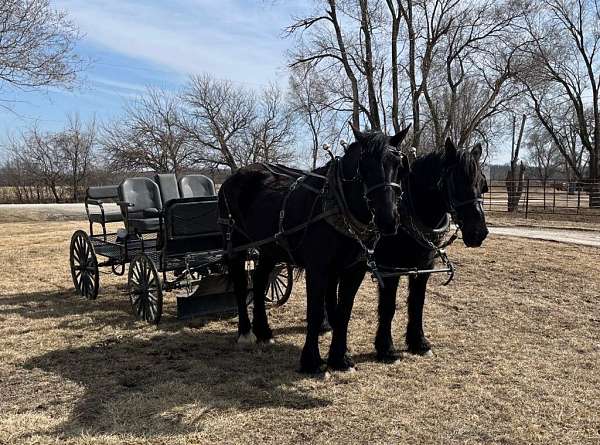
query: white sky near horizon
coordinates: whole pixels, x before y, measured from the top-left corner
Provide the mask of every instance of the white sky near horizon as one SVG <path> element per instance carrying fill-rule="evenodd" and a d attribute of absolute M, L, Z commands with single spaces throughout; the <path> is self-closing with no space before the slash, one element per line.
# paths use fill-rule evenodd
<path fill-rule="evenodd" d="M 52 0 L 52 6 L 64 10 L 84 34 L 77 50 L 80 55 L 90 60 L 90 64 L 82 74 L 80 84 L 73 92 L 56 89 L 35 92 L 3 90 L 2 94 L 12 111 L 0 110 L 0 147 L 12 136 L 34 125 L 47 130 L 55 130 L 63 126 L 69 115 L 79 114 L 83 120 L 95 118 L 101 122 L 119 116 L 126 101 L 141 94 L 149 86 L 157 86 L 175 91 L 181 88 L 190 74 L 207 72 L 218 78 L 224 78 L 253 87 L 261 87 L 273 82 L 287 84 L 286 52 L 293 42 L 283 36 L 283 29 L 290 24 L 294 16 L 300 16 L 312 7 L 310 1 L 293 0 L 174 0 L 167 2 L 155 0 Z M 493 162 L 505 162 L 508 158 L 501 149 L 493 158 Z"/>

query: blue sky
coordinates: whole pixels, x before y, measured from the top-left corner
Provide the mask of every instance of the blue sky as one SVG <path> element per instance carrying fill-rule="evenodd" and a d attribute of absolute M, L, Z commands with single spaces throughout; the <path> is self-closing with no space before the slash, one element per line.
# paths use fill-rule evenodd
<path fill-rule="evenodd" d="M 158 86 L 172 90 L 180 89 L 190 74 L 208 72 L 219 78 L 225 78 L 252 86 L 262 86 L 272 81 L 285 83 L 287 79 L 285 54 L 292 40 L 282 38 L 283 30 L 290 22 L 292 16 L 301 14 L 312 2 L 298 0 L 70 0 L 51 0 L 53 7 L 65 10 L 84 35 L 77 49 L 78 53 L 92 62 L 82 75 L 80 85 L 72 92 L 53 89 L 40 92 L 3 91 L 3 98 L 12 101 L 12 111 L 0 110 L 0 144 L 8 136 L 35 124 L 42 128 L 52 130 L 62 127 L 68 114 L 78 113 L 84 120 L 96 116 L 100 121 L 118 116 L 125 102 L 144 91 L 147 86 Z"/>
<path fill-rule="evenodd" d="M 61 129 L 70 114 L 79 114 L 84 121 L 95 117 L 100 122 L 119 117 L 125 102 L 144 92 L 148 86 L 157 86 L 175 91 L 182 87 L 190 74 L 207 72 L 218 78 L 224 78 L 254 87 L 264 86 L 273 81 L 283 84 L 287 82 L 286 52 L 292 44 L 292 40 L 283 38 L 283 29 L 292 22 L 292 17 L 301 16 L 313 7 L 311 0 L 52 0 L 52 6 L 65 11 L 82 32 L 83 37 L 77 48 L 77 53 L 92 62 L 81 75 L 79 87 L 72 91 L 53 89 L 31 92 L 1 90 L 1 100 L 9 100 L 11 111 L 0 108 L 0 158 L 8 137 L 34 125 L 47 130 Z M 505 154 L 501 151 L 495 160 L 505 161 Z"/>

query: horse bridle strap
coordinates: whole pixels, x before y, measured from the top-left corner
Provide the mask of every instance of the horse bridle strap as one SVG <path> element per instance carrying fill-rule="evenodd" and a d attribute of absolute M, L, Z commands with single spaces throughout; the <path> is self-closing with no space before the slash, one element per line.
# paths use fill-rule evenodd
<path fill-rule="evenodd" d="M 449 169 L 444 171 L 440 179 L 438 184 L 438 188 L 441 188 L 443 182 L 445 183 L 445 187 L 446 191 L 445 197 L 449 208 L 450 213 L 454 216 L 456 209 L 475 203 L 483 203 L 483 198 L 479 196 L 474 197 L 469 199 L 457 201 L 454 197 L 454 185 L 453 181 L 447 181 L 452 175 L 453 169 Z"/>
<path fill-rule="evenodd" d="M 383 182 L 381 183 L 367 188 L 365 184 L 365 196 L 367 196 L 372 192 L 380 188 L 385 188 L 389 187 L 393 189 L 402 190 L 402 188 L 400 184 L 393 182 Z"/>

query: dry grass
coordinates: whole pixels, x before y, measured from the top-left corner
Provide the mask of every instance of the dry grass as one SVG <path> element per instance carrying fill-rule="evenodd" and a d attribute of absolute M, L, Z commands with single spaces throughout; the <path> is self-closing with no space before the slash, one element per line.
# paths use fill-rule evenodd
<path fill-rule="evenodd" d="M 157 329 L 133 321 L 123 289 L 125 279 L 102 275 L 103 288 L 97 302 L 83 301 L 73 293 L 68 270 L 68 241 L 73 230 L 85 223 L 0 224 L 0 437 L 1 444 L 241 443 L 536 443 L 579 444 L 600 442 L 600 281 L 597 250 L 544 242 L 491 238 L 481 250 L 469 250 L 457 245 L 451 252 L 460 272 L 452 286 L 432 285 L 426 309 L 426 328 L 436 354 L 433 359 L 408 358 L 393 366 L 375 362 L 371 351 L 375 327 L 375 287 L 366 280 L 359 293 L 350 329 L 350 344 L 359 367 L 357 374 L 333 373 L 331 380 L 319 381 L 295 373 L 304 330 L 303 283 L 298 284 L 288 306 L 270 312 L 278 344 L 244 351 L 234 345 L 235 320 L 184 323 L 175 320 L 173 298 L 168 300 L 164 321 Z M 404 298 L 400 295 L 394 333 L 399 345 L 404 330 Z"/>

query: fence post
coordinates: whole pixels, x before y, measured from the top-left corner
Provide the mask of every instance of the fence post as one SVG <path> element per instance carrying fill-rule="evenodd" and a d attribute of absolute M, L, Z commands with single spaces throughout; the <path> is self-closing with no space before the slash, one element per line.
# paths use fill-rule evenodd
<path fill-rule="evenodd" d="M 581 188 L 578 184 L 577 187 L 578 191 L 577 202 L 577 209 L 576 214 L 578 215 L 579 213 L 580 207 L 581 189 Z"/>
<path fill-rule="evenodd" d="M 555 213 L 556 203 L 556 180 L 554 180 L 553 185 L 553 202 L 552 211 L 553 215 Z"/>
<path fill-rule="evenodd" d="M 545 213 L 546 207 L 546 181 L 544 178 L 543 185 L 543 209 Z"/>
<path fill-rule="evenodd" d="M 529 195 L 529 189 L 530 181 L 531 180 L 527 179 L 526 192 L 526 196 L 525 215 L 526 220 L 528 217 L 528 213 Z"/>

